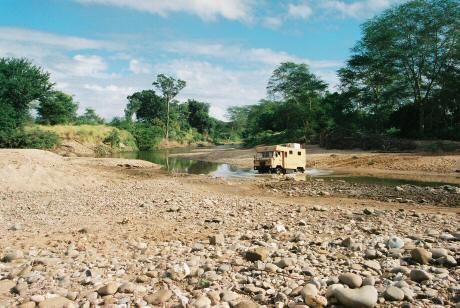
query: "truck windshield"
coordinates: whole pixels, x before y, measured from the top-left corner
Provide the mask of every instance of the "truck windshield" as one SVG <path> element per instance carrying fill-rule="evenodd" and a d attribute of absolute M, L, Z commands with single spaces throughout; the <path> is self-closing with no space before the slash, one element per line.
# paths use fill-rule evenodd
<path fill-rule="evenodd" d="M 275 152 L 269 151 L 267 152 L 258 152 L 256 155 L 257 158 L 271 158 L 273 157 L 273 153 Z"/>

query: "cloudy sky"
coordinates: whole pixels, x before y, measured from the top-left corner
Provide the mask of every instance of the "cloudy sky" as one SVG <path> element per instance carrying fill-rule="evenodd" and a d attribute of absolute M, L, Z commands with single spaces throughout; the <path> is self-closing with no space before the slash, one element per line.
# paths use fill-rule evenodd
<path fill-rule="evenodd" d="M 121 115 L 127 102 L 126 97 L 139 89 L 150 89 L 156 74 L 161 73 L 169 74 L 187 81 L 187 88 L 180 94 L 180 99 L 192 98 L 211 103 L 211 114 L 224 120 L 226 108 L 233 105 L 254 104 L 266 95 L 265 86 L 274 67 L 282 61 L 304 62 L 333 88 L 337 81 L 336 72 L 343 64 L 349 54 L 349 50 L 360 36 L 360 24 L 368 18 L 403 0 L 287 0 L 283 1 L 267 0 L 0 0 L 0 56 L 26 57 L 50 72 L 57 88 L 74 96 L 80 104 L 80 110 L 90 106 L 107 119 Z"/>

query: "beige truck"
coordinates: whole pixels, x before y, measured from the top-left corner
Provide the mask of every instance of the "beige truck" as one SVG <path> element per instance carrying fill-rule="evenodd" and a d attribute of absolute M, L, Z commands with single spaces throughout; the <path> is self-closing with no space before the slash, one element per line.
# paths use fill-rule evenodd
<path fill-rule="evenodd" d="M 271 173 L 284 174 L 294 172 L 304 172 L 306 165 L 306 149 L 301 148 L 300 144 L 292 143 L 288 144 L 269 146 L 264 146 L 256 147 L 256 154 L 254 157 L 254 170 L 256 170 L 260 173 Z"/>

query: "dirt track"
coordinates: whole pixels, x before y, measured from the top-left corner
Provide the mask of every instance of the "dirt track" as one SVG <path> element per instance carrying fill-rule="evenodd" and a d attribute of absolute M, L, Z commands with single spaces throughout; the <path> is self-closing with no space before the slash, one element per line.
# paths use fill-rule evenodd
<path fill-rule="evenodd" d="M 270 306 L 314 300 L 300 290 L 307 284 L 313 284 L 319 290 L 315 300 L 326 300 L 326 291 L 343 273 L 352 272 L 364 279 L 372 277 L 379 298 L 377 306 L 392 307 L 396 305 L 384 299 L 387 286 L 391 283 L 402 289 L 408 288 L 406 302 L 412 301 L 420 306 L 430 307 L 435 303 L 453 305 L 458 300 L 456 282 L 460 279 L 458 268 L 452 262 L 460 262 L 459 228 L 458 224 L 459 208 L 446 208 L 441 206 L 392 203 L 362 198 L 331 196 L 287 195 L 283 190 L 267 192 L 262 186 L 264 179 L 222 179 L 205 176 L 170 176 L 147 162 L 106 159 L 64 158 L 40 151 L 0 150 L 0 163 L 3 181 L 0 187 L 1 226 L 0 235 L 0 307 L 26 302 L 30 306 L 50 307 L 53 300 L 62 303 L 57 307 L 131 303 L 139 306 L 165 304 L 169 306 L 179 303 L 182 294 L 196 307 L 208 307 L 208 303 L 221 306 L 254 307 L 258 304 Z M 445 248 L 447 256 L 433 256 L 428 265 L 421 265 L 410 258 L 410 251 L 416 247 L 427 249 Z M 265 249 L 268 256 L 258 263 L 248 259 L 247 254 L 257 247 Z M 423 269 L 431 278 L 423 283 L 411 280 L 409 271 Z M 387 240 L 396 235 L 405 242 L 404 247 L 396 250 L 387 248 Z M 341 296 L 333 292 L 327 296 L 329 303 L 336 303 Z M 217 246 L 208 236 L 217 236 Z M 402 266 L 402 274 L 395 272 Z"/>

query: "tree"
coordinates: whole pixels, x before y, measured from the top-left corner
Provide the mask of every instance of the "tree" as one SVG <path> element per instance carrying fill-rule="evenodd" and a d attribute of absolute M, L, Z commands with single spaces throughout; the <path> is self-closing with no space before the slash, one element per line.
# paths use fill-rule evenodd
<path fill-rule="evenodd" d="M 460 41 L 460 3 L 455 0 L 413 0 L 388 10 L 382 14 L 370 20 L 363 25 L 363 36 L 354 50 L 354 54 L 348 64 L 355 71 L 360 66 L 353 62 L 359 59 L 364 59 L 368 62 L 361 67 L 362 74 L 355 77 L 359 81 L 364 83 L 378 85 L 382 88 L 391 89 L 392 85 L 396 82 L 408 89 L 407 96 L 418 109 L 418 126 L 419 136 L 423 136 L 425 129 L 425 111 L 436 90 L 443 87 L 442 76 L 454 67 L 458 67 L 460 64 L 454 55 L 458 53 Z M 382 93 L 375 90 L 374 99 L 381 99 Z M 378 82 L 365 81 L 374 79 L 377 72 Z M 399 103 L 408 104 L 400 98 Z M 377 68 L 383 69 L 379 74 Z"/>
<path fill-rule="evenodd" d="M 33 101 L 39 101 L 45 99 L 50 93 L 53 86 L 49 79 L 49 74 L 28 60 L 23 58 L 0 58 L 0 134 L 7 136 L 11 131 L 22 127 L 29 116 L 30 106 Z"/>
<path fill-rule="evenodd" d="M 63 124 L 67 124 L 75 121 L 77 116 L 76 112 L 78 108 L 78 103 L 74 102 L 72 96 L 59 91 L 54 91 L 44 99 L 41 100 L 37 108 L 38 116 L 38 122 L 41 123 L 50 125 Z"/>
<path fill-rule="evenodd" d="M 161 74 L 159 74 L 153 84 L 158 90 L 162 92 L 163 98 L 166 103 L 167 107 L 166 131 L 165 138 L 166 136 L 166 140 L 169 140 L 170 113 L 170 105 L 172 101 L 178 94 L 186 85 L 185 81 Z"/>
<path fill-rule="evenodd" d="M 306 64 L 298 64 L 290 62 L 286 62 L 280 64 L 274 71 L 268 82 L 267 90 L 270 97 L 280 100 L 289 105 L 285 110 L 287 115 L 286 122 L 291 130 L 297 128 L 291 124 L 302 123 L 305 141 L 307 141 L 313 130 L 315 123 L 314 113 L 319 103 L 327 88 L 327 84 L 321 80 L 311 72 Z"/>
<path fill-rule="evenodd" d="M 209 131 L 212 125 L 211 120 L 209 115 L 209 111 L 210 105 L 206 103 L 201 102 L 194 100 L 188 100 L 186 104 L 187 104 L 188 108 L 188 122 L 190 126 L 195 128 L 202 134 Z"/>
<path fill-rule="evenodd" d="M 77 120 L 78 124 L 87 124 L 91 125 L 104 124 L 104 119 L 98 115 L 94 109 L 88 107 L 87 109 L 86 107 L 84 114 L 80 116 L 79 116 Z"/>
<path fill-rule="evenodd" d="M 227 109 L 227 117 L 230 121 L 232 131 L 238 135 L 242 135 L 247 125 L 249 112 L 250 112 L 250 107 L 248 106 L 232 106 Z"/>

